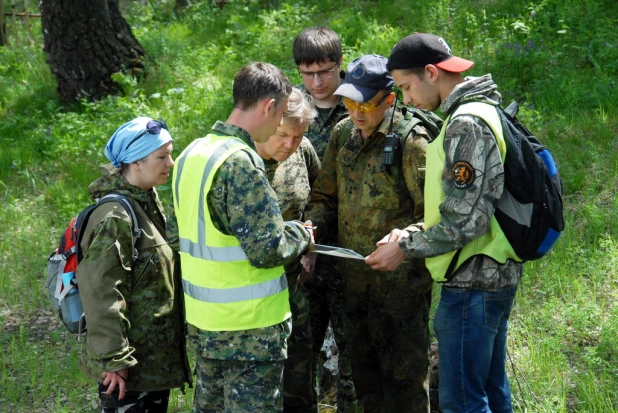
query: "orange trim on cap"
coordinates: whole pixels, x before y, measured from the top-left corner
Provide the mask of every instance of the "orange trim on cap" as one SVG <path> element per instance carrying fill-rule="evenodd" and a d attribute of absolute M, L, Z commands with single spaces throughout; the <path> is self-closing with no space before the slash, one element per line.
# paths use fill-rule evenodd
<path fill-rule="evenodd" d="M 446 71 L 457 73 L 464 72 L 468 70 L 473 67 L 475 63 L 471 61 L 455 56 L 452 57 L 442 62 L 433 65 L 436 66 Z"/>

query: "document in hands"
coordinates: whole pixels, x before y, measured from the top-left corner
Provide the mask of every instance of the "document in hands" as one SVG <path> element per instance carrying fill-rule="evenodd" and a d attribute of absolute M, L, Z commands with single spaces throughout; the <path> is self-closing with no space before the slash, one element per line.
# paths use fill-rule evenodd
<path fill-rule="evenodd" d="M 315 248 L 312 252 L 340 257 L 345 258 L 364 260 L 366 258 L 360 254 L 359 254 L 352 250 L 333 246 L 319 244 L 315 244 L 314 247 Z"/>

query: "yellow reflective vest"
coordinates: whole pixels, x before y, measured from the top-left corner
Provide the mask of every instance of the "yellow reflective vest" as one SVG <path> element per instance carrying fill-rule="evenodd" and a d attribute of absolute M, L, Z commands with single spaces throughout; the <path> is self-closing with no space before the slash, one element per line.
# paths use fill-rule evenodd
<path fill-rule="evenodd" d="M 214 133 L 195 141 L 178 157 L 172 183 L 175 211 L 178 223 L 183 287 L 187 322 L 205 331 L 237 331 L 271 326 L 282 322 L 291 316 L 288 295 L 287 280 L 282 266 L 265 269 L 253 267 L 241 247 L 236 237 L 222 233 L 213 224 L 208 207 L 207 197 L 217 170 L 230 155 L 242 149 L 252 151 L 244 142 L 224 134 Z"/>
<path fill-rule="evenodd" d="M 496 109 L 491 105 L 479 102 L 473 102 L 460 105 L 453 114 L 446 120 L 438 137 L 428 145 L 426 155 L 426 175 L 424 192 L 425 196 L 425 206 L 424 215 L 426 229 L 440 222 L 439 206 L 445 200 L 445 195 L 442 185 L 442 176 L 445 162 L 444 141 L 445 132 L 451 119 L 460 115 L 472 115 L 483 119 L 491 128 L 495 136 L 503 163 L 506 155 L 506 146 L 503 136 L 502 126 Z M 462 248 L 450 275 L 456 271 L 466 260 L 475 255 L 486 255 L 500 263 L 505 263 L 507 259 L 521 261 L 514 251 L 500 227 L 494 215 L 490 221 L 489 229 L 485 234 L 469 243 Z M 435 281 L 440 282 L 448 281 L 445 276 L 448 269 L 457 252 L 457 250 L 449 253 L 426 259 L 426 265 Z"/>

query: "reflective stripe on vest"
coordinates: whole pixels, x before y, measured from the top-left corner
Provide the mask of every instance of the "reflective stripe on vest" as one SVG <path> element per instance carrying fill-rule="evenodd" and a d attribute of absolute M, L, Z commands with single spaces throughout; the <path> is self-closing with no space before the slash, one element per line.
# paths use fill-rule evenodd
<path fill-rule="evenodd" d="M 442 175 L 445 163 L 444 142 L 445 133 L 452 118 L 461 115 L 470 115 L 478 117 L 488 124 L 495 136 L 503 164 L 506 153 L 506 146 L 503 136 L 502 126 L 496 108 L 488 104 L 477 102 L 470 102 L 462 105 L 446 120 L 438 137 L 428 145 L 426 155 L 425 204 L 425 224 L 427 228 L 438 224 L 441 218 L 439 207 L 446 197 L 442 187 Z M 488 231 L 462 248 L 453 272 L 472 256 L 477 255 L 486 255 L 501 263 L 505 263 L 508 258 L 520 261 L 501 229 L 494 216 L 490 221 Z M 426 259 L 426 265 L 435 281 L 440 282 L 446 281 L 445 275 L 457 251 Z"/>
<path fill-rule="evenodd" d="M 182 267 L 182 282 L 184 291 L 187 321 L 201 329 L 211 331 L 231 331 L 265 327 L 279 323 L 290 317 L 290 312 L 287 287 L 287 280 L 282 267 L 264 269 L 252 267 L 237 238 L 217 231 L 212 221 L 208 210 L 207 197 L 217 170 L 229 156 L 241 150 L 252 151 L 246 144 L 229 136 L 215 133 L 194 142 L 178 158 L 173 180 L 174 204 L 178 221 Z M 200 185 L 199 192 L 194 183 L 199 180 Z"/>
<path fill-rule="evenodd" d="M 288 287 L 287 282 L 287 278 L 284 273 L 281 277 L 258 284 L 242 287 L 223 289 L 216 289 L 197 286 L 185 280 L 182 281 L 185 293 L 196 300 L 212 303 L 229 303 L 259 298 L 264 298 L 278 293 L 284 290 Z"/>

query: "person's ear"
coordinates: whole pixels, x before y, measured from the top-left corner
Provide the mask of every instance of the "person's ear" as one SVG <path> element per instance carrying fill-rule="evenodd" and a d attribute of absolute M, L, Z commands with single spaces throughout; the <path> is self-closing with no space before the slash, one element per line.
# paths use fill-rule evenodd
<path fill-rule="evenodd" d="M 387 105 L 387 107 L 389 107 L 394 103 L 396 95 L 394 92 L 390 92 L 390 94 L 388 98 L 386 99 Z"/>
<path fill-rule="evenodd" d="M 428 81 L 433 82 L 437 80 L 439 75 L 439 71 L 437 67 L 433 65 L 430 64 L 425 66 L 425 75 Z"/>
<path fill-rule="evenodd" d="M 262 112 L 265 117 L 267 117 L 272 116 L 270 111 L 276 111 L 276 100 L 272 98 L 266 98 L 261 101 L 262 107 Z"/>

